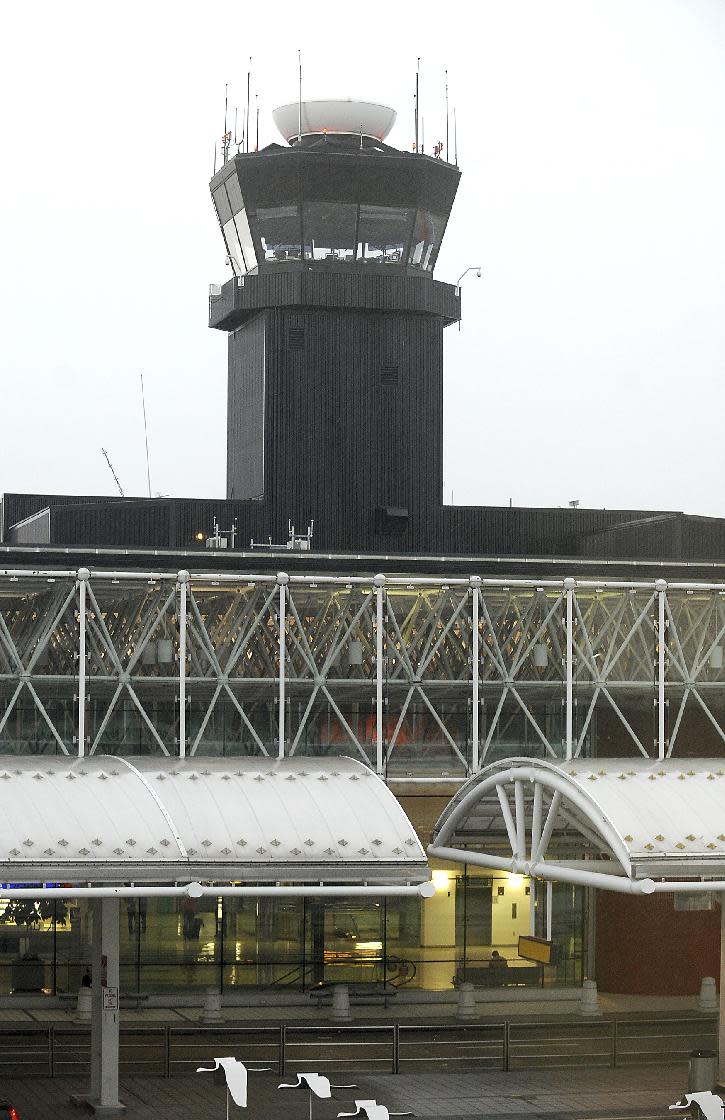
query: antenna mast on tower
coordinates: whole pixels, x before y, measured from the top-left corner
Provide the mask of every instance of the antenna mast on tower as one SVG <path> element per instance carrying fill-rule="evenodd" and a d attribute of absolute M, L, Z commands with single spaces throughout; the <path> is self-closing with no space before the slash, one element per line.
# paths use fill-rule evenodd
<path fill-rule="evenodd" d="M 249 66 L 247 76 L 247 94 L 246 117 L 246 140 L 245 151 L 249 152 L 250 119 L 250 91 L 251 73 L 252 55 L 249 58 Z"/>
<path fill-rule="evenodd" d="M 231 134 L 228 130 L 228 83 L 225 83 L 225 100 L 224 123 L 223 146 L 223 162 L 226 163 L 229 157 L 229 152 L 231 140 Z"/>
<path fill-rule="evenodd" d="M 420 63 L 420 56 L 417 59 L 417 64 L 415 86 L 414 118 L 415 126 L 415 152 L 419 152 L 419 85 Z"/>
<path fill-rule="evenodd" d="M 449 157 L 449 106 L 448 83 L 448 73 L 446 68 L 445 73 L 445 116 L 446 120 L 445 137 L 446 162 L 450 162 Z"/>
<path fill-rule="evenodd" d="M 298 142 L 301 141 L 302 113 L 302 74 L 301 51 L 298 49 L 299 81 L 298 113 Z"/>
<path fill-rule="evenodd" d="M 146 457 L 147 475 L 148 493 L 149 499 L 151 496 L 150 468 L 149 453 L 147 419 L 145 403 L 145 399 L 143 373 L 140 373 L 141 392 L 145 440 Z"/>

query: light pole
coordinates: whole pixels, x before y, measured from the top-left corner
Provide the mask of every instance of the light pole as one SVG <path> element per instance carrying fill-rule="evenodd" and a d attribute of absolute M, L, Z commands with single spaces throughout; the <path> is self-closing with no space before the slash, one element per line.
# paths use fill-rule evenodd
<path fill-rule="evenodd" d="M 480 278 L 482 274 L 482 270 L 481 266 L 470 266 L 459 276 L 456 286 L 456 294 L 460 297 L 461 282 L 469 272 L 475 272 L 477 277 Z M 459 317 L 459 333 L 461 329 L 461 320 Z"/>

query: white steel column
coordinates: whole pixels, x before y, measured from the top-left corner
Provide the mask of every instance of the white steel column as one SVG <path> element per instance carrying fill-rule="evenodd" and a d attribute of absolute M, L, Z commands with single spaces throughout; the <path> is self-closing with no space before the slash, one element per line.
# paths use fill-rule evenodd
<path fill-rule="evenodd" d="M 103 965 L 102 924 L 102 898 L 92 901 L 92 959 L 91 966 L 92 986 L 91 1009 L 91 1053 L 89 1101 L 97 1101 L 100 1096 L 101 1070 L 102 1009 Z"/>
<path fill-rule="evenodd" d="M 479 768 L 479 703 L 480 670 L 479 659 L 480 654 L 479 643 L 479 599 L 481 580 L 480 576 L 471 576 L 470 581 L 472 600 L 472 630 L 471 653 L 472 662 L 471 666 L 472 688 L 472 771 L 476 772 Z"/>
<path fill-rule="evenodd" d="M 384 602 L 386 577 L 382 574 L 377 574 L 373 581 L 375 587 L 376 605 L 376 772 L 381 776 L 384 771 L 384 750 L 383 739 L 384 717 L 384 697 L 383 693 L 384 679 Z"/>
<path fill-rule="evenodd" d="M 84 757 L 85 750 L 86 733 L 85 729 L 86 717 L 86 676 L 87 672 L 86 653 L 86 628 L 87 624 L 86 607 L 87 582 L 90 577 L 90 571 L 86 568 L 82 568 L 78 570 L 79 592 L 79 639 L 78 662 L 78 714 L 77 723 L 78 753 L 79 757 Z"/>
<path fill-rule="evenodd" d="M 535 913 L 536 897 L 536 880 L 533 876 L 530 878 L 529 911 L 529 922 L 530 934 L 535 937 L 536 934 L 536 917 Z"/>
<path fill-rule="evenodd" d="M 573 757 L 573 601 L 575 582 L 574 578 L 568 577 L 563 581 L 566 595 L 566 688 L 565 711 L 565 756 L 568 761 Z"/>
<path fill-rule="evenodd" d="M 119 978 L 119 899 L 106 897 L 95 901 L 93 905 L 93 950 L 91 1048 L 91 1081 L 89 1102 L 95 1115 L 101 1117 L 115 1117 L 125 1111 L 119 1100 L 119 1012 L 118 1008 Z"/>
<path fill-rule="evenodd" d="M 667 584 L 665 580 L 659 579 L 655 585 L 657 593 L 658 607 L 658 757 L 662 759 L 666 758 L 666 706 L 665 702 L 666 642 L 666 592 Z"/>
<path fill-rule="evenodd" d="M 190 575 L 186 569 L 178 572 L 179 602 L 179 753 L 181 758 L 186 757 L 186 671 L 187 649 L 187 594 Z"/>
<path fill-rule="evenodd" d="M 546 886 L 546 931 L 545 935 L 547 940 L 552 940 L 552 935 L 553 900 L 553 881 L 547 881 Z"/>
<path fill-rule="evenodd" d="M 279 666 L 278 725 L 278 757 L 283 758 L 285 754 L 285 709 L 286 637 L 287 587 L 289 580 L 289 574 L 280 571 L 277 575 L 277 583 L 279 587 L 279 601 L 278 605 L 279 619 Z"/>

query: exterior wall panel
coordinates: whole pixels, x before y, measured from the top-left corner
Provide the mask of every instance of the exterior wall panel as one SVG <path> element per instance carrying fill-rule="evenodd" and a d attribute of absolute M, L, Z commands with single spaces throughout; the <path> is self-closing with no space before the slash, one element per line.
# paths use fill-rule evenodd
<path fill-rule="evenodd" d="M 7 535 L 9 541 L 15 544 L 26 545 L 37 545 L 48 544 L 51 539 L 51 510 L 47 507 L 16 524 L 10 528 Z"/>
<path fill-rule="evenodd" d="M 227 492 L 230 499 L 258 499 L 264 495 L 264 442 L 265 434 L 264 413 L 265 391 L 265 330 L 266 314 L 262 312 L 229 335 L 229 363 L 227 429 Z"/>
<path fill-rule="evenodd" d="M 267 374 L 265 495 L 272 514 L 271 533 L 276 540 L 286 540 L 288 518 L 302 531 L 314 519 L 316 547 L 346 550 L 437 551 L 441 543 L 442 443 L 442 320 L 428 316 L 307 309 L 304 314 L 285 310 L 270 311 Z M 408 511 L 400 531 L 381 525 L 379 512 L 386 507 Z"/>
<path fill-rule="evenodd" d="M 272 307 L 305 308 L 346 308 L 351 310 L 386 311 L 427 314 L 441 317 L 447 325 L 460 319 L 460 295 L 455 287 L 423 276 L 395 276 L 315 272 L 300 270 L 257 276 L 245 276 L 242 283 L 232 279 L 223 286 L 221 294 L 210 299 L 210 327 L 230 331 L 263 309 Z"/>
<path fill-rule="evenodd" d="M 363 372 L 336 360 L 326 374 L 299 381 L 308 366 L 304 355 L 288 354 L 280 342 L 274 368 L 295 401 L 295 423 L 266 401 L 267 439 L 279 459 L 268 468 L 265 485 L 283 511 L 273 518 L 271 500 L 157 499 L 10 493 L 3 495 L 4 543 L 85 548 L 196 549 L 195 533 L 211 536 L 215 517 L 224 530 L 237 521 L 237 549 L 248 549 L 250 541 L 286 544 L 288 516 L 304 532 L 307 515 L 316 517 L 314 547 L 329 552 L 351 552 L 359 557 L 352 570 L 378 570 L 386 555 L 408 557 L 407 565 L 433 571 L 466 570 L 474 558 L 511 559 L 511 574 L 525 558 L 536 558 L 543 575 L 547 557 L 557 566 L 565 556 L 588 564 L 597 559 L 619 564 L 624 574 L 630 562 L 655 568 L 671 562 L 700 566 L 710 579 L 713 565 L 725 564 L 725 519 L 631 510 L 544 509 L 442 506 L 431 501 L 429 487 L 442 488 L 442 475 L 424 454 L 423 438 L 439 439 L 440 409 L 427 401 L 422 382 L 433 385 L 441 334 L 424 316 L 410 361 L 400 366 L 400 385 L 384 387 L 371 373 L 372 363 L 358 354 L 355 361 Z M 372 512 L 382 504 L 408 506 L 412 516 L 408 533 L 379 532 Z M 410 350 L 408 334 L 394 331 L 372 351 L 374 362 L 392 362 L 395 354 Z M 50 508 L 50 530 L 11 527 Z M 295 455 L 312 457 L 323 483 L 310 482 L 309 467 L 295 471 Z M 320 502 L 331 502 L 332 518 L 312 513 L 311 494 Z M 404 440 L 408 442 L 416 469 L 407 471 L 401 460 Z M 344 411 L 345 423 L 335 428 L 325 408 Z M 352 346 L 369 341 L 351 327 L 344 336 Z M 339 468 L 343 452 L 350 457 L 347 474 Z M 323 343 L 325 331 L 314 335 L 314 345 Z M 350 441 L 346 453 L 339 439 Z M 290 313 L 288 324 L 300 322 Z"/>
<path fill-rule="evenodd" d="M 624 553 L 607 542 L 622 540 L 629 546 L 631 541 L 626 525 L 613 531 L 609 539 L 601 531 L 624 522 L 638 521 L 649 515 L 643 511 L 554 508 L 495 507 L 467 507 L 447 506 L 442 509 L 444 549 L 454 554 L 510 556 L 514 555 L 561 556 L 575 556 L 582 553 L 589 556 L 637 556 L 637 549 Z M 664 547 L 658 558 L 678 558 Z M 604 549 L 599 552 L 596 541 L 602 539 Z"/>

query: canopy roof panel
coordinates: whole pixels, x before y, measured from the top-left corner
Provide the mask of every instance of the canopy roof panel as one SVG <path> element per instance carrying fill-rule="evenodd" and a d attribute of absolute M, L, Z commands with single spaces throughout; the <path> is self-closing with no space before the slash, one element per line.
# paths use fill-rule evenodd
<path fill-rule="evenodd" d="M 562 768 L 583 794 L 589 795 L 619 834 L 633 864 L 643 868 L 646 863 L 650 872 L 666 874 L 677 868 L 682 871 L 696 863 L 725 869 L 725 760 L 702 759 L 650 760 L 640 758 L 625 761 L 585 761 L 567 765 Z M 662 863 L 662 872 L 655 870 Z"/>
<path fill-rule="evenodd" d="M 0 874 L 5 881 L 115 882 L 199 880 L 269 882 L 421 882 L 429 879 L 425 854 L 405 813 L 383 782 L 363 764 L 351 759 L 155 759 L 97 756 L 85 759 L 8 758 L 0 768 Z"/>
<path fill-rule="evenodd" d="M 650 879 L 662 879 L 671 890 L 674 882 L 687 877 L 725 880 L 725 760 L 583 759 L 559 763 L 521 758 L 493 764 L 467 781 L 438 820 L 429 853 L 433 855 L 484 848 L 492 866 L 509 866 L 545 878 L 579 881 L 584 873 L 591 884 L 623 890 L 623 886 L 610 880 L 625 877 L 631 884 L 654 890 Z M 594 881 L 609 875 L 609 884 Z M 576 875 L 561 874 L 573 869 Z"/>

